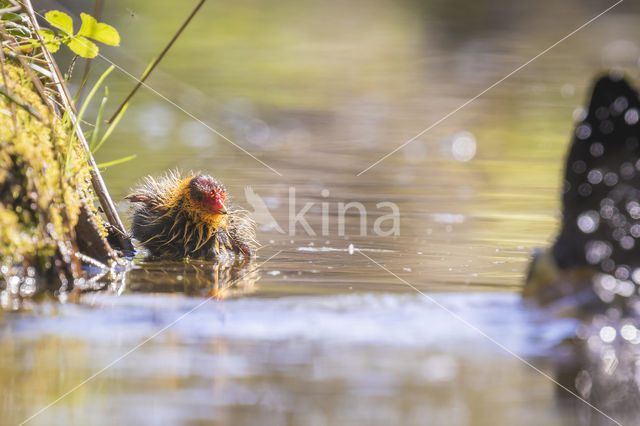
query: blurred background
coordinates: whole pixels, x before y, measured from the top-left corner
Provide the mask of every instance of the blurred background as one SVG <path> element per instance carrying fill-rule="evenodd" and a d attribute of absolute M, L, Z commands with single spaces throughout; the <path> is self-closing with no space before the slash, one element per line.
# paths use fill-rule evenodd
<path fill-rule="evenodd" d="M 625 1 L 366 172 L 358 174 L 615 3 L 600 0 L 519 2 L 496 0 L 305 1 L 209 0 L 160 64 L 135 97 L 116 132 L 96 156 L 99 163 L 136 153 L 134 161 L 108 168 L 103 174 L 114 198 L 119 202 L 143 175 L 159 175 L 172 168 L 206 171 L 223 181 L 237 204 L 252 210 L 244 195 L 247 185 L 263 198 L 284 233 L 262 227 L 258 263 L 283 250 L 263 267 L 247 298 L 214 302 L 142 348 L 32 421 L 37 424 L 181 423 L 256 424 L 572 424 L 579 421 L 605 421 L 586 406 L 569 408 L 557 402 L 555 385 L 445 313 L 359 253 L 348 255 L 350 243 L 422 291 L 441 294 L 448 306 L 550 374 L 554 364 L 548 351 L 572 326 L 558 320 L 551 325 L 521 308 L 518 296 L 532 248 L 550 244 L 558 226 L 560 180 L 566 148 L 594 77 L 610 69 L 624 72 L 637 87 L 640 83 L 640 4 Z M 180 294 L 142 295 L 127 291 L 123 296 L 91 295 L 78 306 L 41 304 L 30 313 L 3 315 L 0 376 L 3 382 L 0 406 L 12 423 L 21 421 L 200 301 Z M 100 53 L 130 74 L 141 76 L 197 2 L 106 0 L 99 20 L 113 25 L 121 34 L 121 47 L 100 46 Z M 203 274 L 142 264 L 128 276 L 128 287 L 202 280 Z M 372 232 L 375 218 L 390 212 L 375 205 L 387 200 L 400 208 L 400 235 L 383 237 Z M 135 81 L 117 69 L 109 77 L 108 117 L 134 86 Z M 92 1 L 34 1 L 37 11 L 60 9 L 74 16 L 77 30 L 80 12 L 94 14 Z M 367 209 L 367 235 L 360 235 L 361 218 L 355 212 L 347 217 L 344 236 L 338 234 L 338 202 L 360 201 Z M 314 203 L 306 217 L 316 236 L 299 226 L 289 236 L 290 188 L 295 188 L 297 213 L 308 202 Z M 84 63 L 78 59 L 71 78 L 72 93 L 78 89 Z M 109 64 L 96 57 L 90 81 L 94 81 Z M 322 235 L 322 203 L 329 203 L 329 231 Z M 63 71 L 70 65 L 72 54 L 60 53 L 56 56 Z M 268 168 L 224 139 L 222 134 L 272 168 Z M 87 117 L 94 117 L 99 103 L 97 96 Z M 125 217 L 129 206 L 122 201 L 118 208 Z"/>

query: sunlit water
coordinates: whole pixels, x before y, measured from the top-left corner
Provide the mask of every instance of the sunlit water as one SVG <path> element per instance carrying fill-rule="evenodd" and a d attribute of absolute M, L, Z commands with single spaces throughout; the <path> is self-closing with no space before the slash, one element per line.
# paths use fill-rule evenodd
<path fill-rule="evenodd" d="M 19 420 L 66 388 L 104 366 L 157 331 L 173 325 L 64 402 L 57 405 L 40 419 L 40 423 L 187 422 L 208 420 L 220 424 L 250 421 L 263 424 L 363 422 L 369 424 L 409 423 L 421 424 L 428 418 L 439 422 L 471 422 L 477 415 L 490 421 L 492 411 L 473 413 L 487 403 L 508 410 L 493 419 L 508 424 L 518 420 L 517 411 L 527 407 L 547 407 L 551 385 L 466 325 L 452 319 L 451 315 L 421 295 L 355 293 L 346 295 L 280 297 L 275 299 L 249 298 L 202 303 L 202 299 L 165 296 L 130 295 L 121 297 L 88 295 L 81 305 L 41 306 L 39 316 L 26 315 L 3 327 L 4 336 L 21 336 L 10 348 L 2 348 L 2 375 L 12 386 L 14 417 Z M 434 300 L 500 340 L 507 348 L 523 356 L 546 356 L 552 344 L 575 331 L 575 320 L 551 321 L 537 313 L 524 311 L 516 294 L 484 294 L 469 295 L 433 294 Z M 493 386 L 517 387 L 530 376 L 535 391 L 527 389 L 528 397 L 508 403 L 482 389 L 491 381 Z M 31 370 L 48 356 L 42 350 L 55 355 L 55 366 L 39 366 L 50 374 L 38 385 L 39 395 L 29 393 Z M 49 371 L 60 363 L 73 369 L 62 376 Z M 559 413 L 549 413 L 546 418 L 550 421 Z M 104 412 L 105 418 L 96 418 L 95 412 Z"/>
<path fill-rule="evenodd" d="M 120 284 L 106 292 L 82 294 L 77 304 L 34 303 L 23 313 L 3 313 L 0 340 L 3 422 L 19 423 L 164 328 L 161 333 L 32 420 L 36 424 L 192 423 L 251 424 L 607 424 L 605 418 L 584 406 L 566 408 L 555 384 L 504 350 L 508 349 L 554 377 L 554 346 L 573 333 L 577 324 L 523 306 L 518 295 L 533 247 L 548 244 L 557 229 L 559 184 L 575 108 L 583 104 L 592 77 L 607 66 L 621 67 L 638 82 L 638 6 L 626 2 L 366 172 L 357 174 L 609 6 L 601 2 L 517 4 L 496 0 L 479 5 L 463 2 L 315 2 L 308 4 L 281 2 L 269 7 L 252 1 L 230 4 L 209 1 L 148 82 L 153 88 L 272 167 L 280 176 L 147 89 L 139 92 L 114 136 L 97 155 L 99 163 L 136 153 L 135 161 L 108 169 L 104 175 L 115 199 L 121 200 L 140 177 L 174 168 L 207 171 L 224 182 L 237 204 L 255 211 L 245 194 L 248 186 L 265 202 L 282 233 L 272 226 L 260 226 L 258 257 L 249 270 L 217 271 L 207 263 L 150 263 L 140 260 Z M 108 57 L 137 76 L 157 54 L 189 8 L 176 2 L 156 7 L 150 2 L 107 2 L 102 19 L 120 29 L 123 42 L 119 49 L 100 48 Z M 381 236 L 375 229 L 376 219 L 391 212 L 379 202 L 392 202 L 399 208 L 399 235 Z M 111 111 L 134 84 L 115 71 L 109 84 Z M 340 203 L 359 202 L 366 210 L 366 224 L 355 208 L 346 213 L 341 231 Z M 313 203 L 305 217 L 312 232 L 289 220 L 308 203 Z M 125 217 L 128 207 L 124 201 L 118 206 Z"/>

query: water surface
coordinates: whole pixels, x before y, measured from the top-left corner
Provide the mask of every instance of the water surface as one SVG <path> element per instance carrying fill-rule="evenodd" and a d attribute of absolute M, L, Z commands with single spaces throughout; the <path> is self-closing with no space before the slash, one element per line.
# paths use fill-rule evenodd
<path fill-rule="evenodd" d="M 549 244 L 558 226 L 560 177 L 577 107 L 584 103 L 591 78 L 604 68 L 619 67 L 638 83 L 638 5 L 626 1 L 365 173 L 358 174 L 609 6 L 600 1 L 517 4 L 501 0 L 478 3 L 464 1 L 278 2 L 269 5 L 245 0 L 231 4 L 210 0 L 147 82 L 161 95 L 141 89 L 109 143 L 97 155 L 98 163 L 136 153 L 136 160 L 104 171 L 114 199 L 121 200 L 140 177 L 176 168 L 207 171 L 224 182 L 236 203 L 252 210 L 244 194 L 247 185 L 263 199 L 283 233 L 262 226 L 256 271 L 225 288 L 235 278 L 204 263 L 137 263 L 120 286 L 105 293 L 82 295 L 78 304 L 36 303 L 27 312 L 2 314 L 2 412 L 7 423 L 18 423 L 210 297 L 214 298 L 32 420 L 37 424 L 189 423 L 244 424 L 540 424 L 608 423 L 595 412 L 563 404 L 553 383 L 415 291 L 425 292 L 516 354 L 553 376 L 553 347 L 576 328 L 572 321 L 552 319 L 522 306 L 518 294 L 533 247 Z M 105 5 L 102 19 L 120 29 L 122 47 L 100 49 L 112 61 L 138 76 L 163 46 L 190 7 L 178 2 L 112 1 Z M 400 210 L 400 235 L 376 236 L 374 222 L 389 211 L 376 204 L 393 202 Z M 111 111 L 134 84 L 125 75 L 114 72 L 108 81 Z M 366 225 L 354 209 L 347 215 L 340 231 L 339 203 L 358 202 L 367 209 Z M 312 234 L 300 224 L 290 229 L 290 212 L 298 213 L 307 202 L 314 203 L 306 216 Z M 42 2 L 77 14 L 87 9 L 79 1 Z M 220 133 L 268 165 L 272 171 L 225 140 Z M 118 205 L 126 217 L 126 201 Z"/>

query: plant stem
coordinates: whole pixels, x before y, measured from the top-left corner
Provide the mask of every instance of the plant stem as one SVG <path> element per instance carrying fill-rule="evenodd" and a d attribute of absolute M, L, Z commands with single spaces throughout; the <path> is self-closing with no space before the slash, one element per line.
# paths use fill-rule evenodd
<path fill-rule="evenodd" d="M 71 99 L 72 99 L 64 82 L 60 71 L 56 64 L 50 51 L 44 47 L 44 42 L 40 34 L 40 28 L 31 4 L 29 0 L 23 0 L 25 9 L 28 15 L 35 32 L 37 38 L 43 45 L 43 52 L 49 68 L 51 70 L 53 83 L 57 88 L 58 95 L 61 101 L 79 140 L 83 148 L 87 155 L 93 187 L 97 195 L 109 222 L 116 228 L 120 230 L 122 234 L 126 234 L 124 226 L 119 216 L 103 179 L 97 167 L 81 128 L 78 124 L 75 110 Z M 118 239 L 123 249 L 133 251 L 133 247 L 131 241 L 118 233 Z"/>
<path fill-rule="evenodd" d="M 20 6 L 12 6 L 14 7 L 9 7 L 4 9 L 0 9 L 0 15 L 3 14 L 8 13 L 12 13 L 20 11 L 23 8 Z"/>
<path fill-rule="evenodd" d="M 100 19 L 104 3 L 104 0 L 95 0 L 94 5 L 93 17 L 98 21 L 100 21 Z M 80 81 L 83 82 L 87 79 L 90 69 L 92 58 L 87 58 L 85 61 L 85 65 L 82 76 Z M 84 87 L 83 83 L 78 92 L 77 97 L 78 99 L 81 97 Z"/>
<path fill-rule="evenodd" d="M 204 3 L 206 0 L 200 0 L 200 1 L 170 41 L 165 47 L 161 53 L 148 70 L 138 82 L 134 88 L 121 104 L 108 121 L 109 124 L 116 118 L 120 111 L 129 101 L 148 77 L 177 39 L 195 15 Z"/>

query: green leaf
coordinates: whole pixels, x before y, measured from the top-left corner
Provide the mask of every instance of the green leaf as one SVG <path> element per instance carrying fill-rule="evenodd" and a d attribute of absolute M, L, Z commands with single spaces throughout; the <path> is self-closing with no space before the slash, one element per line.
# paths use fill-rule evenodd
<path fill-rule="evenodd" d="M 4 13 L 1 18 L 3 22 L 4 21 L 7 21 L 18 22 L 22 21 L 22 17 L 19 15 L 14 13 L 8 12 L 9 13 Z"/>
<path fill-rule="evenodd" d="M 58 40 L 50 42 L 45 42 L 45 47 L 52 53 L 54 53 L 58 51 L 60 47 L 60 41 L 56 41 Z"/>
<path fill-rule="evenodd" d="M 98 164 L 97 164 L 96 168 L 105 168 L 124 163 L 132 160 L 136 157 L 135 153 L 134 155 L 132 155 L 115 160 Z"/>
<path fill-rule="evenodd" d="M 82 25 L 77 35 L 80 36 L 88 37 L 108 45 L 118 46 L 120 42 L 120 36 L 116 29 L 107 24 L 97 22 L 95 18 L 85 13 L 81 13 Z"/>
<path fill-rule="evenodd" d="M 32 37 L 31 36 L 31 34 L 30 29 L 20 25 L 16 25 L 11 27 L 7 24 L 7 33 L 15 37 L 26 38 Z"/>
<path fill-rule="evenodd" d="M 59 50 L 60 45 L 60 41 L 56 39 L 54 31 L 47 29 L 40 29 L 40 34 L 45 42 L 45 46 L 50 52 L 54 53 Z"/>
<path fill-rule="evenodd" d="M 8 33 L 17 37 L 24 38 L 31 38 L 31 30 L 28 26 L 23 25 L 21 21 L 13 22 L 15 21 L 5 21 L 7 22 L 2 22 L 4 26 Z"/>
<path fill-rule="evenodd" d="M 54 31 L 49 29 L 42 28 L 39 30 L 40 34 L 45 41 L 50 41 L 55 39 L 55 35 Z"/>
<path fill-rule="evenodd" d="M 93 58 L 97 56 L 99 50 L 98 46 L 89 40 L 83 37 L 73 37 L 69 39 L 64 41 L 63 41 L 73 52 L 80 56 L 84 58 Z"/>
<path fill-rule="evenodd" d="M 73 34 L 73 21 L 71 17 L 65 13 L 57 10 L 53 10 L 45 13 L 45 18 L 49 24 L 64 31 L 67 35 L 72 36 Z"/>

